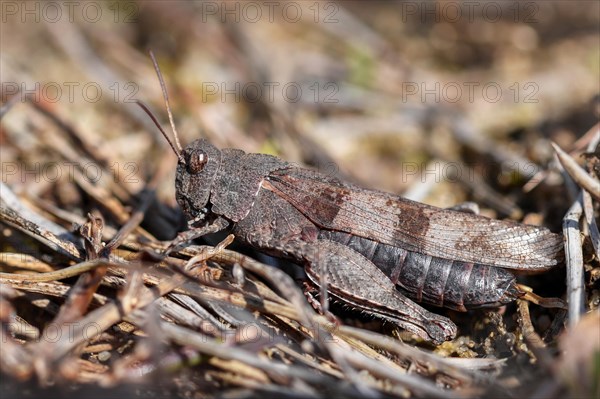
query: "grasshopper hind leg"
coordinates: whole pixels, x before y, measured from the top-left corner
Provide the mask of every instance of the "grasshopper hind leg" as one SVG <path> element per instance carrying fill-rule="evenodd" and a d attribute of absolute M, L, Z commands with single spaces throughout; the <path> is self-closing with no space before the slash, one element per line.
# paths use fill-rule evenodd
<path fill-rule="evenodd" d="M 327 285 L 327 291 L 333 296 L 352 306 L 364 311 L 369 314 L 393 323 L 427 340 L 438 344 L 455 337 L 457 330 L 453 322 L 446 318 L 428 311 L 407 298 L 399 292 L 389 278 L 367 258 L 345 245 L 332 241 L 321 239 L 314 243 L 313 252 L 305 258 L 307 262 L 306 271 L 308 276 L 314 284 L 320 286 L 321 277 L 319 273 L 325 273 L 325 281 Z"/>

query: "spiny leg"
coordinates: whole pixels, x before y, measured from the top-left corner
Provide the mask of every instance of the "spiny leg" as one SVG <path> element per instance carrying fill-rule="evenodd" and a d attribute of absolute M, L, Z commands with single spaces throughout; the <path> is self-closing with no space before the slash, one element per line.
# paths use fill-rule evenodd
<path fill-rule="evenodd" d="M 399 326 L 418 335 L 424 339 L 438 343 L 451 339 L 456 335 L 456 326 L 449 319 L 427 311 L 401 294 L 388 277 L 367 258 L 343 244 L 326 240 L 318 240 L 314 245 L 314 252 L 308 256 L 306 270 L 309 277 L 316 285 L 320 285 L 320 271 L 327 271 L 326 279 L 330 293 L 340 299 L 377 317 L 390 321 Z M 327 266 L 323 268 L 318 262 L 327 262 Z"/>

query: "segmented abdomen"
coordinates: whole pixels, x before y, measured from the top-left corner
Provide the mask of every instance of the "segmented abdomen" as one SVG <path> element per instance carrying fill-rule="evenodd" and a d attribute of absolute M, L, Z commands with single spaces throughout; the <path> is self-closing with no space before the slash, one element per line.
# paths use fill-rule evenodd
<path fill-rule="evenodd" d="M 348 246 L 369 259 L 410 297 L 415 300 L 437 306 L 463 311 L 472 308 L 491 306 L 495 306 L 512 301 L 516 298 L 518 292 L 515 286 L 515 277 L 508 270 L 491 266 L 457 261 L 420 254 L 364 238 L 341 232 L 321 230 L 318 238 L 335 241 Z"/>

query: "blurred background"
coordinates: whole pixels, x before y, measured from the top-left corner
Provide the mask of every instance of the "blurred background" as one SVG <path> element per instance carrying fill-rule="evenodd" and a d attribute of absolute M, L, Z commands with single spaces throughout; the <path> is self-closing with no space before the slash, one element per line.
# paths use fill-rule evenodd
<path fill-rule="evenodd" d="M 493 216 L 523 218 L 528 208 L 560 214 L 567 208 L 566 197 L 553 195 L 557 179 L 543 171 L 552 160 L 551 139 L 567 150 L 577 150 L 576 142 L 598 121 L 599 67 L 599 2 L 507 2 L 351 2 L 190 2 L 168 1 L 138 2 L 2 2 L 1 63 L 2 102 L 14 107 L 1 121 L 3 181 L 18 191 L 23 186 L 40 196 L 54 195 L 67 206 L 74 201 L 67 192 L 55 192 L 69 177 L 68 138 L 64 138 L 25 97 L 71 126 L 110 173 L 99 172 L 92 164 L 83 174 L 97 185 L 120 179 L 132 192 L 139 191 L 162 157 L 170 157 L 173 167 L 158 191 L 161 201 L 174 205 L 174 156 L 148 117 L 133 102 L 138 99 L 148 104 L 167 128 L 167 118 L 159 84 L 147 52 L 154 50 L 166 82 L 175 119 L 184 145 L 203 135 L 219 146 L 273 154 L 292 162 L 304 163 L 369 187 L 398 193 L 443 207 L 472 198 Z M 523 197 L 523 185 L 526 191 L 543 193 Z M 48 141 L 57 149 L 49 151 Z"/>

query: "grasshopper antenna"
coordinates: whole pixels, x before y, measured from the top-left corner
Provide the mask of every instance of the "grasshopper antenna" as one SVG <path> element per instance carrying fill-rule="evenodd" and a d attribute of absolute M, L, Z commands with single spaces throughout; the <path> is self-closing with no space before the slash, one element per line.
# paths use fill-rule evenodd
<path fill-rule="evenodd" d="M 150 113 L 148 109 L 143 103 L 139 102 L 138 103 L 151 118 L 165 137 L 173 150 L 177 155 L 180 161 L 185 165 L 185 160 L 182 155 L 183 150 L 179 140 L 178 133 L 174 122 L 169 100 L 167 89 L 158 64 L 152 50 L 149 50 L 149 54 L 158 77 L 162 91 L 171 127 L 175 142 L 175 146 L 169 139 L 164 131 L 160 126 L 155 117 Z"/>
<path fill-rule="evenodd" d="M 185 160 L 181 154 L 181 152 L 176 149 L 172 142 L 167 135 L 154 115 L 144 103 L 136 99 L 136 104 L 142 108 L 151 119 L 159 130 L 163 135 L 177 156 L 180 162 L 186 164 Z"/>

